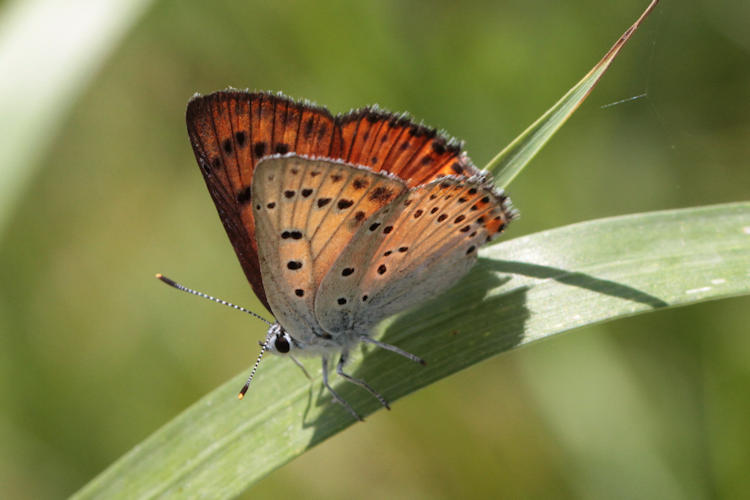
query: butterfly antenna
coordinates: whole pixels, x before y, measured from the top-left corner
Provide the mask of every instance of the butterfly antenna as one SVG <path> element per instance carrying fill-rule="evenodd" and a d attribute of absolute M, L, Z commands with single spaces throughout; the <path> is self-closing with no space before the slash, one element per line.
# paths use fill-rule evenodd
<path fill-rule="evenodd" d="M 174 288 L 233 308 L 246 313 L 266 323 L 270 326 L 274 326 L 272 323 L 261 316 L 245 308 L 184 286 L 159 273 L 154 276 L 166 284 Z M 261 350 L 248 378 L 238 395 L 238 399 L 242 399 L 247 391 L 252 380 L 260 363 L 264 353 L 268 348 L 268 337 L 265 342 L 261 344 Z"/>
<path fill-rule="evenodd" d="M 251 382 L 260 363 L 264 353 L 268 347 L 268 340 L 261 344 L 261 350 L 255 363 L 247 380 L 240 391 L 238 395 L 238 399 L 242 399 L 247 391 Z"/>
<path fill-rule="evenodd" d="M 204 298 L 235 309 L 246 313 L 264 322 L 270 326 L 274 325 L 271 322 L 259 315 L 245 308 L 212 296 L 186 287 L 178 283 L 159 273 L 156 273 L 156 278 L 170 286 L 179 290 Z M 261 352 L 261 357 L 265 349 L 265 347 Z"/>

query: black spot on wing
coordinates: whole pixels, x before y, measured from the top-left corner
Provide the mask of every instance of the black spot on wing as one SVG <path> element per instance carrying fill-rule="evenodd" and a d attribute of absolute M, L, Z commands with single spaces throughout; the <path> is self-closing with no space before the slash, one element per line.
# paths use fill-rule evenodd
<path fill-rule="evenodd" d="M 305 123 L 304 127 L 304 131 L 303 134 L 306 139 L 309 139 L 312 134 L 314 126 L 314 117 L 310 117 Z"/>
<path fill-rule="evenodd" d="M 372 191 L 369 195 L 369 199 L 372 201 L 377 202 L 382 204 L 390 200 L 393 194 L 393 191 L 383 186 L 379 186 Z"/>
<path fill-rule="evenodd" d="M 246 187 L 244 188 L 238 192 L 236 197 L 237 201 L 240 205 L 244 205 L 250 202 L 251 200 L 251 189 L 250 187 Z"/>

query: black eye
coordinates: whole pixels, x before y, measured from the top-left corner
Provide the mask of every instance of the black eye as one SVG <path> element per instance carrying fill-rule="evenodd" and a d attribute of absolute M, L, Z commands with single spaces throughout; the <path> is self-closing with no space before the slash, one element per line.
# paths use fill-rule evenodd
<path fill-rule="evenodd" d="M 278 336 L 274 342 L 274 346 L 278 353 L 288 353 L 290 350 L 290 344 L 286 337 L 287 336 Z"/>

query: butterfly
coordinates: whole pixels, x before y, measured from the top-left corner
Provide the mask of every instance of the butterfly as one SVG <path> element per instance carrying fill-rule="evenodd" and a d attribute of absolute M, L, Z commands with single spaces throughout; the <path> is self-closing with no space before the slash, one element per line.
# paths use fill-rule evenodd
<path fill-rule="evenodd" d="M 321 356 L 323 383 L 332 396 L 356 418 L 362 418 L 328 383 L 329 364 L 335 361 L 337 374 L 366 389 L 388 409 L 388 402 L 367 383 L 343 371 L 352 348 L 362 343 L 372 344 L 424 364 L 420 357 L 369 336 L 377 322 L 443 292 L 469 271 L 476 260 L 478 248 L 498 235 L 516 215 L 507 196 L 492 184 L 490 175 L 475 167 L 458 143 L 404 116 L 369 107 L 334 116 L 325 108 L 278 94 L 229 90 L 191 98 L 186 111 L 187 127 L 194 154 L 222 222 L 246 276 L 259 300 L 274 316 L 254 368 L 239 397 L 243 397 L 265 351 L 283 355 L 306 354 Z"/>

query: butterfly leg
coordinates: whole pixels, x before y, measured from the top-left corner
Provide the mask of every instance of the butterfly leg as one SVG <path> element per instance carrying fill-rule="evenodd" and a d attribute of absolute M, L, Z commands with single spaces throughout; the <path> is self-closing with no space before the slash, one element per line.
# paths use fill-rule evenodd
<path fill-rule="evenodd" d="M 327 357 L 323 356 L 322 359 L 322 368 L 323 384 L 329 391 L 332 395 L 335 401 L 339 403 L 351 413 L 357 420 L 364 421 L 364 419 L 340 396 L 334 390 L 329 384 L 328 379 L 328 361 Z"/>
<path fill-rule="evenodd" d="M 398 354 L 422 365 L 426 365 L 426 362 L 421 358 L 415 355 L 401 349 L 395 346 L 378 341 L 366 335 L 360 336 L 360 341 L 367 343 L 370 343 L 376 346 L 390 351 Z"/>
<path fill-rule="evenodd" d="M 382 396 L 363 380 L 353 377 L 350 375 L 343 372 L 343 367 L 346 361 L 346 355 L 344 352 L 341 356 L 336 368 L 337 374 L 345 379 L 350 382 L 360 386 L 370 392 L 374 397 L 378 399 L 382 406 L 383 406 L 390 411 L 390 406 L 383 396 Z"/>
<path fill-rule="evenodd" d="M 312 380 L 312 378 L 307 371 L 304 366 L 298 359 L 291 355 L 289 355 L 289 358 L 301 369 L 308 380 Z"/>

